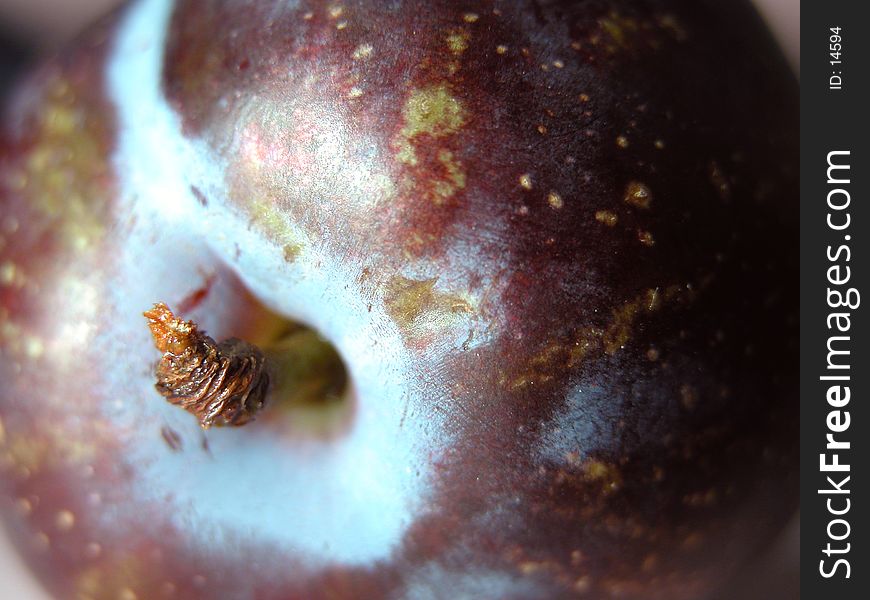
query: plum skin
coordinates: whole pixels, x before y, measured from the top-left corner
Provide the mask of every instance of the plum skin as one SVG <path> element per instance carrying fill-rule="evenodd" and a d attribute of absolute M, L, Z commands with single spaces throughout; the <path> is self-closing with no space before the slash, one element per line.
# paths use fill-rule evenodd
<path fill-rule="evenodd" d="M 707 595 L 782 526 L 797 501 L 796 85 L 749 8 L 738 3 L 610 2 L 461 6 L 366 3 L 299 6 L 180 1 L 171 14 L 159 87 L 195 160 L 183 164 L 218 166 L 184 174 L 182 217 L 191 216 L 185 253 L 163 244 L 146 254 L 140 280 L 129 274 L 131 241 L 180 217 L 125 170 L 125 109 L 109 68 L 131 13 L 123 13 L 27 81 L 7 115 L 2 148 L 3 243 L 2 438 L 7 521 L 36 569 L 59 596 L 222 597 L 414 597 L 432 589 L 451 589 L 454 596 L 698 598 Z M 158 433 L 164 420 L 179 428 L 177 415 L 148 396 L 148 356 L 120 297 L 186 296 L 200 267 L 219 279 L 198 310 L 212 332 L 250 331 L 243 288 L 272 309 L 320 328 L 354 364 L 346 330 L 292 296 L 317 290 L 336 303 L 328 318 L 363 321 L 364 347 L 381 361 L 403 360 L 398 376 L 413 401 L 404 427 L 433 449 L 411 453 L 426 476 L 426 495 L 372 565 L 354 559 L 351 544 L 311 563 L 293 539 L 264 542 L 223 522 L 209 524 L 233 540 L 212 548 L 174 519 L 184 507 L 136 497 L 143 459 L 173 455 Z M 267 467 L 300 449 L 264 428 L 209 438 L 217 460 L 247 447 L 238 434 L 261 438 L 276 454 L 241 458 Z M 182 453 L 192 464 L 207 470 L 195 430 L 184 429 Z M 119 391 L 136 391 L 126 403 L 152 403 L 142 412 L 114 407 Z M 231 223 L 247 233 L 221 238 L 203 224 Z M 182 496 L 184 481 L 163 481 L 166 497 Z M 108 365 L 110 349 L 130 347 Z M 357 402 L 378 401 L 364 389 Z M 116 514 L 112 532 L 102 515 Z M 299 272 L 317 281 L 298 284 Z"/>

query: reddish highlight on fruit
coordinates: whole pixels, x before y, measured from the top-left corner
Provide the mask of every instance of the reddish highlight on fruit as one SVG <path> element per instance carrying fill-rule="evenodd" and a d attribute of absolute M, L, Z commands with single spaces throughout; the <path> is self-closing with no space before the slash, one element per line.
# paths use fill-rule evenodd
<path fill-rule="evenodd" d="M 264 405 L 269 387 L 269 377 L 265 368 L 265 356 L 259 348 L 236 338 L 231 338 L 218 344 L 198 328 L 195 323 L 177 318 L 165 303 L 156 303 L 153 308 L 143 313 L 147 319 L 156 347 L 163 355 L 155 370 L 157 381 L 155 387 L 170 403 L 180 406 L 197 417 L 202 428 L 207 429 L 214 425 L 240 426 L 250 422 Z"/>

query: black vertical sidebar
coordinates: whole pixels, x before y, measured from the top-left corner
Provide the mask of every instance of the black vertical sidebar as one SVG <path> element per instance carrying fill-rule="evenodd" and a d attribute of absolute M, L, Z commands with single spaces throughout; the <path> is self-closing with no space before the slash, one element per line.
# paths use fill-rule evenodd
<path fill-rule="evenodd" d="M 863 3 L 846 0 L 803 3 L 801 34 L 801 523 L 801 589 L 803 598 L 846 600 L 866 598 L 870 574 L 870 540 L 867 486 L 870 456 L 870 332 L 867 325 L 870 308 L 870 290 L 868 286 L 870 223 L 870 100 L 867 83 L 870 78 L 870 30 L 862 17 Z"/>

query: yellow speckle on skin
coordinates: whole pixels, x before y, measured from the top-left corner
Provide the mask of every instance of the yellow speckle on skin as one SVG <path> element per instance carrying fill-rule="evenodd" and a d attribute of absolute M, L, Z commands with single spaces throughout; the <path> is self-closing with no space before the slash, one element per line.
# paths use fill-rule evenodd
<path fill-rule="evenodd" d="M 303 18 L 305 20 L 309 20 L 313 19 L 314 15 L 313 12 L 309 12 L 311 11 L 304 13 Z"/>
<path fill-rule="evenodd" d="M 602 492 L 605 494 L 617 491 L 621 488 L 623 482 L 621 473 L 618 466 L 600 460 L 592 459 L 588 459 L 582 466 L 586 480 L 590 482 L 596 482 L 602 484 Z"/>
<path fill-rule="evenodd" d="M 103 577 L 100 570 L 95 567 L 81 571 L 76 580 L 77 594 L 82 597 L 89 598 L 93 598 L 100 590 L 105 588 L 102 581 Z"/>
<path fill-rule="evenodd" d="M 638 230 L 638 239 L 642 244 L 646 246 L 651 247 L 655 244 L 654 238 L 651 232 L 644 230 Z"/>
<path fill-rule="evenodd" d="M 654 143 L 655 148 L 660 150 L 665 148 L 665 142 L 660 139 L 656 139 Z"/>
<path fill-rule="evenodd" d="M 537 126 L 537 130 L 541 135 L 545 135 L 547 132 L 547 127 L 542 124 L 541 124 Z"/>
<path fill-rule="evenodd" d="M 611 467 L 602 461 L 596 460 L 588 460 L 584 466 L 584 470 L 588 479 L 597 480 L 607 477 L 611 471 Z"/>
<path fill-rule="evenodd" d="M 581 93 L 579 96 L 579 100 L 584 103 L 588 102 L 590 100 L 590 96 L 589 95 L 585 93 Z"/>
<path fill-rule="evenodd" d="M 479 16 L 477 13 L 469 12 L 470 13 L 465 13 L 463 16 L 463 20 L 468 23 L 474 23 L 479 20 Z"/>
<path fill-rule="evenodd" d="M 625 48 L 629 46 L 629 35 L 639 31 L 639 25 L 636 19 L 622 16 L 618 12 L 613 11 L 606 17 L 599 20 L 600 26 L 610 37 L 615 44 L 620 47 Z"/>
<path fill-rule="evenodd" d="M 10 285 L 15 282 L 17 273 L 17 267 L 12 261 L 4 261 L 0 267 L 0 282 L 4 285 Z"/>
<path fill-rule="evenodd" d="M 287 216 L 269 200 L 253 200 L 250 205 L 249 212 L 252 223 L 278 244 L 284 256 L 285 260 L 289 257 L 295 260 L 301 252 L 303 247 L 293 229 Z M 288 249 L 292 250 L 288 256 Z"/>
<path fill-rule="evenodd" d="M 411 337 L 421 327 L 428 325 L 445 325 L 451 317 L 458 314 L 471 312 L 471 306 L 468 301 L 455 294 L 440 292 L 435 289 L 438 278 L 416 280 L 397 275 L 388 282 L 384 295 L 384 301 L 388 313 L 406 337 Z"/>
<path fill-rule="evenodd" d="M 344 10 L 343 6 L 339 5 L 334 5 L 328 8 L 328 12 L 330 17 L 334 19 L 338 18 L 343 14 Z"/>
<path fill-rule="evenodd" d="M 497 54 L 503 55 L 507 52 L 508 48 L 506 45 L 497 45 L 496 50 Z"/>
<path fill-rule="evenodd" d="M 119 590 L 118 600 L 137 600 L 138 596 L 132 589 L 126 587 Z"/>
<path fill-rule="evenodd" d="M 595 219 L 600 222 L 610 227 L 615 226 L 618 222 L 618 216 L 614 213 L 610 211 L 600 210 L 595 213 Z"/>
<path fill-rule="evenodd" d="M 353 60 L 363 60 L 368 58 L 372 55 L 373 51 L 373 46 L 368 43 L 364 43 L 357 46 L 352 55 Z"/>
<path fill-rule="evenodd" d="M 68 469 L 73 465 L 80 465 L 93 458 L 97 441 L 101 435 L 101 421 L 95 420 L 89 424 L 86 431 L 70 426 L 63 421 L 55 418 L 47 423 L 41 435 L 35 435 L 31 431 L 8 435 L 6 453 L 10 467 L 15 468 L 20 475 L 27 477 L 47 468 L 59 468 Z"/>
<path fill-rule="evenodd" d="M 662 295 L 659 288 L 652 288 L 647 291 L 647 297 L 646 310 L 651 312 L 657 310 L 661 307 Z"/>
<path fill-rule="evenodd" d="M 629 141 L 626 136 L 621 135 L 616 138 L 616 145 L 621 148 L 624 149 L 629 147 Z"/>
<path fill-rule="evenodd" d="M 424 88 L 413 90 L 406 101 L 403 112 L 405 125 L 401 132 L 402 139 L 399 145 L 398 160 L 410 165 L 416 165 L 418 161 L 412 143 L 414 137 L 424 134 L 437 138 L 455 134 L 465 123 L 465 111 L 460 101 L 451 94 L 450 89 L 446 83 L 440 83 Z"/>
<path fill-rule="evenodd" d="M 360 97 L 363 95 L 363 91 L 358 87 L 354 86 L 348 92 L 347 96 L 352 99 L 355 99 Z"/>
<path fill-rule="evenodd" d="M 562 198 L 558 193 L 552 191 L 548 194 L 547 199 L 548 203 L 552 208 L 557 210 L 562 208 L 564 206 L 564 202 Z"/>
<path fill-rule="evenodd" d="M 340 21 L 336 24 L 336 29 L 338 30 L 342 30 L 346 28 L 348 24 L 347 21 L 344 20 Z"/>
<path fill-rule="evenodd" d="M 649 209 L 653 198 L 650 188 L 646 185 L 640 182 L 635 181 L 631 181 L 626 187 L 624 195 L 624 201 L 629 204 L 637 208 L 644 209 Z"/>
<path fill-rule="evenodd" d="M 24 517 L 31 515 L 33 511 L 33 506 L 30 500 L 26 498 L 19 498 L 16 502 L 16 510 L 18 514 Z"/>
<path fill-rule="evenodd" d="M 427 135 L 436 139 L 452 136 L 460 130 L 465 121 L 465 112 L 461 103 L 453 97 L 447 84 L 443 83 L 412 91 L 403 110 L 405 124 L 398 144 L 397 160 L 412 167 L 417 166 L 419 162 L 415 149 L 415 138 L 420 135 Z M 443 166 L 443 170 L 410 171 L 406 183 L 409 189 L 416 189 L 415 195 L 419 197 L 420 192 L 437 205 L 445 204 L 456 192 L 466 187 L 466 173 L 461 162 L 448 147 L 438 149 L 437 160 Z"/>
<path fill-rule="evenodd" d="M 635 299 L 625 303 L 613 312 L 613 321 L 604 333 L 604 350 L 609 355 L 613 355 L 626 344 L 630 337 L 631 330 L 638 317 L 644 312 L 652 312 L 658 310 L 661 304 L 658 289 L 649 289 Z"/>
<path fill-rule="evenodd" d="M 672 14 L 666 14 L 661 16 L 657 19 L 660 26 L 671 34 L 677 41 L 682 42 L 688 38 L 688 33 L 682 23 Z"/>
<path fill-rule="evenodd" d="M 61 79 L 48 82 L 33 127 L 34 143 L 22 157 L 26 186 L 20 191 L 41 214 L 54 223 L 70 249 L 81 250 L 89 247 L 101 237 L 104 229 L 105 207 L 112 194 L 110 152 L 106 140 L 111 136 L 100 108 L 87 101 L 87 97 L 79 97 L 78 90 Z"/>
<path fill-rule="evenodd" d="M 460 55 L 468 48 L 468 44 L 471 37 L 469 32 L 463 29 L 454 29 L 447 33 L 446 41 L 450 52 L 456 55 Z"/>
<path fill-rule="evenodd" d="M 667 38 L 680 42 L 685 41 L 688 36 L 684 26 L 672 15 L 666 14 L 649 18 L 639 19 L 621 14 L 614 10 L 599 21 L 601 35 L 589 39 L 594 44 L 602 41 L 607 51 L 613 54 L 619 50 L 649 48 L 654 50 L 660 48 Z"/>
<path fill-rule="evenodd" d="M 553 62 L 553 66 L 558 69 L 562 69 L 565 66 L 563 61 L 558 59 Z"/>
<path fill-rule="evenodd" d="M 522 188 L 526 190 L 531 190 L 533 186 L 531 175 L 526 173 L 519 176 L 519 183 Z"/>
<path fill-rule="evenodd" d="M 31 472 L 39 470 L 45 462 L 48 456 L 50 450 L 47 442 L 42 438 L 38 438 L 34 436 L 16 435 L 11 435 L 8 444 L 8 449 L 14 465 L 19 468 Z"/>
<path fill-rule="evenodd" d="M 666 287 L 648 288 L 612 311 L 611 321 L 605 327 L 587 326 L 574 331 L 568 339 L 551 339 L 530 358 L 525 368 L 513 374 L 502 373 L 498 383 L 514 390 L 544 384 L 568 372 L 584 362 L 588 356 L 603 352 L 608 355 L 614 355 L 628 343 L 636 323 L 640 318 L 650 316 L 661 308 L 665 303 L 675 301 L 680 304 L 693 299 L 693 294 L 690 286 L 674 284 Z"/>
<path fill-rule="evenodd" d="M 714 160 L 710 162 L 708 169 L 711 183 L 722 200 L 728 200 L 731 194 L 730 185 L 727 177 L 718 162 Z"/>
<path fill-rule="evenodd" d="M 148 586 L 153 580 L 149 574 L 149 566 L 147 558 L 127 553 L 107 553 L 105 559 L 79 571 L 75 584 L 77 594 L 103 599 L 120 600 L 137 600 L 138 596 L 134 590 Z"/>
<path fill-rule="evenodd" d="M 445 168 L 446 172 L 446 178 L 442 179 L 436 179 L 433 183 L 433 189 L 435 193 L 434 201 L 438 204 L 450 198 L 457 191 L 465 188 L 466 182 L 466 175 L 460 162 L 456 159 L 451 151 L 442 148 L 438 153 L 438 159 Z"/>
<path fill-rule="evenodd" d="M 42 357 L 44 353 L 44 344 L 40 338 L 33 336 L 26 336 L 23 340 L 24 352 L 27 357 L 34 360 Z"/>
<path fill-rule="evenodd" d="M 575 580 L 573 585 L 573 589 L 576 593 L 581 594 L 586 594 L 591 588 L 591 580 L 588 575 L 584 575 Z"/>
<path fill-rule="evenodd" d="M 63 532 L 67 532 L 71 530 L 75 524 L 75 516 L 70 510 L 59 510 L 55 516 L 55 526 L 58 531 Z"/>

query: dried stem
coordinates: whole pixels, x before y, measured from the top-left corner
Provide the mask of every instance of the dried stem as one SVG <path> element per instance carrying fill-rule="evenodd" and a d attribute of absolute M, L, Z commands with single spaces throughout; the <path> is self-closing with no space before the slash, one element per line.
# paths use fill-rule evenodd
<path fill-rule="evenodd" d="M 269 385 L 269 380 L 264 353 L 257 347 L 234 337 L 218 343 L 197 328 L 195 322 L 178 320 L 165 303 L 159 303 L 145 313 L 156 347 L 163 355 L 155 370 L 157 379 L 156 388 L 170 403 L 180 406 L 195 415 L 204 429 L 214 426 L 240 426 L 252 420 L 265 403 Z"/>

